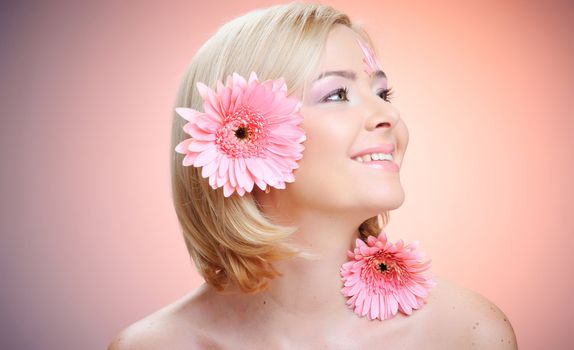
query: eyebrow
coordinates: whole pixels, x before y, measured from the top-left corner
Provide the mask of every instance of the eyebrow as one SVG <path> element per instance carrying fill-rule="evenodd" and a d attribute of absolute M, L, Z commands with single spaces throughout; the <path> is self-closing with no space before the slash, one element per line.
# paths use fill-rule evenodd
<path fill-rule="evenodd" d="M 350 71 L 328 71 L 322 73 L 312 82 L 313 84 L 318 81 L 329 76 L 338 76 L 351 80 L 356 80 L 356 75 L 354 72 Z M 380 70 L 376 70 L 373 79 L 387 78 L 386 74 L 382 71 Z"/>

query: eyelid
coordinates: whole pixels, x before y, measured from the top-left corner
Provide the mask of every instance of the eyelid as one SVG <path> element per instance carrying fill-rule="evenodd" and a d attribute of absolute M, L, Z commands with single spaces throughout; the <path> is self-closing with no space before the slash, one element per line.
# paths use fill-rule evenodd
<path fill-rule="evenodd" d="M 343 100 L 335 100 L 337 101 L 329 100 L 328 98 L 339 92 L 343 91 L 346 97 L 348 93 L 348 88 L 345 86 L 340 86 L 326 94 L 321 100 L 320 102 L 328 103 L 335 102 L 339 102 L 348 101 L 347 97 Z"/>

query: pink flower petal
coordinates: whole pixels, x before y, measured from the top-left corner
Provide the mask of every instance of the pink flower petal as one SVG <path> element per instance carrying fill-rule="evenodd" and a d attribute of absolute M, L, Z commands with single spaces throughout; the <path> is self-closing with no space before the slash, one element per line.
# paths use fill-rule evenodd
<path fill-rule="evenodd" d="M 207 164 L 203 167 L 202 168 L 202 173 L 201 173 L 204 178 L 210 177 L 215 174 L 219 166 L 219 164 L 217 161 L 217 160 Z M 215 176 L 213 176 L 214 178 L 215 180 Z"/>
<path fill-rule="evenodd" d="M 246 176 L 245 178 L 247 182 L 246 181 L 246 186 L 244 188 L 247 192 L 251 192 L 253 189 L 255 182 L 254 184 L 254 179 L 250 176 Z"/>
<path fill-rule="evenodd" d="M 245 185 L 247 181 L 245 180 L 245 176 L 246 176 L 241 170 L 239 159 L 237 159 L 234 164 L 235 169 L 234 170 L 235 175 L 237 180 L 237 187 L 239 188 L 243 188 Z"/>
<path fill-rule="evenodd" d="M 224 193 L 224 197 L 228 197 L 234 192 L 235 188 L 230 185 L 232 184 L 228 183 L 226 183 L 223 185 Z"/>
<path fill-rule="evenodd" d="M 407 285 L 408 290 L 413 294 L 418 296 L 422 298 L 426 298 L 428 294 L 426 290 L 423 287 L 416 283 L 412 283 Z"/>
<path fill-rule="evenodd" d="M 221 177 L 225 175 L 223 174 L 227 174 L 230 162 L 230 161 L 227 156 L 222 156 L 218 172 L 218 175 Z"/>
<path fill-rule="evenodd" d="M 189 138 L 185 140 L 184 140 L 179 143 L 178 144 L 175 149 L 176 151 L 177 152 L 181 154 L 185 154 L 187 153 L 187 149 L 192 140 L 193 139 Z"/>
<path fill-rule="evenodd" d="M 215 143 L 210 141 L 205 141 L 207 142 L 197 140 L 193 140 L 193 142 L 189 143 L 188 147 L 188 151 L 193 152 L 202 152 L 208 149 L 215 148 Z"/>
<path fill-rule="evenodd" d="M 178 107 L 179 108 L 175 108 L 176 113 L 178 114 L 185 119 L 191 122 L 192 121 L 197 117 L 203 113 L 200 112 L 190 108 Z"/>
<path fill-rule="evenodd" d="M 255 183 L 260 189 L 264 191 L 267 187 L 267 184 L 260 178 L 255 178 Z"/>
<path fill-rule="evenodd" d="M 368 313 L 370 308 L 371 302 L 371 296 L 370 292 L 365 292 L 365 298 L 364 298 L 361 312 L 360 316 L 366 316 Z"/>
<path fill-rule="evenodd" d="M 362 315 L 364 302 L 366 298 L 366 294 L 369 292 L 365 289 L 361 289 L 358 294 L 358 296 L 355 302 L 355 304 L 357 307 L 357 311 L 359 315 Z"/>
<path fill-rule="evenodd" d="M 285 92 L 285 94 L 288 90 L 287 86 L 284 79 L 282 77 L 275 81 L 274 80 L 274 84 L 273 91 L 278 92 Z"/>
<path fill-rule="evenodd" d="M 229 171 L 229 179 L 231 184 L 234 188 L 238 186 L 238 185 L 235 174 L 235 164 L 236 160 L 231 158 L 228 169 Z"/>
<path fill-rule="evenodd" d="M 278 180 L 275 176 L 273 171 L 271 170 L 266 162 L 259 162 L 260 167 L 263 173 L 262 181 L 263 179 L 267 184 L 271 185 L 275 185 L 276 184 Z"/>
<path fill-rule="evenodd" d="M 378 62 L 372 49 L 365 43 L 360 39 L 357 39 L 357 43 L 358 42 L 360 47 L 363 52 L 364 56 L 363 60 L 367 66 L 368 67 L 364 70 L 368 75 L 370 75 L 377 70 L 381 70 L 380 64 Z"/>
<path fill-rule="evenodd" d="M 197 82 L 196 85 L 198 91 L 202 99 L 203 100 L 205 101 L 209 99 L 209 90 L 211 89 L 201 82 Z"/>
<path fill-rule="evenodd" d="M 216 95 L 221 96 L 225 87 L 221 81 L 217 81 L 216 84 Z"/>
<path fill-rule="evenodd" d="M 215 139 L 215 134 L 211 133 L 212 132 L 207 132 L 200 128 L 195 124 L 191 122 L 190 122 L 185 125 L 184 126 L 183 130 L 188 134 L 194 138 L 203 141 L 214 141 Z"/>
<path fill-rule="evenodd" d="M 199 154 L 197 158 L 195 160 L 193 165 L 196 167 L 200 167 L 206 165 L 206 164 L 215 160 L 217 156 L 218 153 L 215 146 L 207 149 L 203 152 Z"/>
<path fill-rule="evenodd" d="M 248 192 L 251 192 L 253 188 L 254 184 L 253 178 L 252 178 L 251 174 L 247 171 L 247 167 L 244 158 L 240 158 L 239 161 L 241 172 L 244 176 L 244 184 L 243 188 Z"/>
<path fill-rule="evenodd" d="M 284 175 L 283 173 L 284 180 L 285 182 L 290 183 L 294 182 L 295 180 L 294 175 L 291 173 L 285 173 Z"/>
<path fill-rule="evenodd" d="M 250 74 L 248 81 L 248 84 L 254 82 L 258 80 L 258 79 L 257 75 L 255 71 L 252 71 Z"/>
<path fill-rule="evenodd" d="M 380 299 L 378 294 L 376 294 L 372 297 L 371 301 L 370 312 L 370 318 L 373 319 L 379 317 L 379 313 Z"/>
<path fill-rule="evenodd" d="M 219 120 L 215 117 L 208 116 L 205 114 L 199 117 L 198 117 L 196 123 L 195 121 L 195 125 L 199 128 L 208 133 L 214 134 L 220 127 L 220 123 Z"/>
<path fill-rule="evenodd" d="M 213 116 L 218 115 L 216 116 L 221 116 L 221 117 L 225 115 L 224 111 L 221 110 L 221 106 L 218 98 L 211 89 L 207 88 L 206 93 L 208 97 L 207 99 L 204 99 L 203 104 L 204 109 L 206 114 Z"/>
<path fill-rule="evenodd" d="M 245 161 L 246 165 L 251 173 L 257 178 L 263 178 L 263 171 L 258 163 L 258 158 L 246 158 Z"/>
<path fill-rule="evenodd" d="M 394 295 L 392 293 L 390 296 L 389 294 L 388 300 L 390 305 L 390 309 L 392 314 L 393 315 L 397 314 L 398 310 L 398 303 Z"/>
<path fill-rule="evenodd" d="M 280 99 L 280 97 L 270 90 L 261 88 L 259 92 L 259 97 L 257 101 L 255 101 L 255 105 L 258 110 L 262 115 L 266 116 L 269 124 L 273 123 L 269 118 L 274 112 L 274 105 L 278 103 L 276 101 Z"/>
<path fill-rule="evenodd" d="M 228 174 L 226 173 L 220 177 L 219 174 L 215 174 L 217 175 L 215 181 L 216 188 L 219 188 L 225 185 L 228 181 Z"/>
<path fill-rule="evenodd" d="M 189 166 L 192 165 L 195 159 L 198 155 L 198 153 L 189 153 L 184 157 L 183 161 L 183 165 L 185 166 Z"/>
<path fill-rule="evenodd" d="M 230 111 L 231 101 L 232 103 L 231 97 L 232 93 L 232 89 L 228 87 L 225 87 L 222 94 L 221 95 L 221 109 L 224 111 Z"/>
<path fill-rule="evenodd" d="M 232 75 L 232 86 L 236 86 L 242 89 L 242 90 L 246 88 L 247 84 L 246 80 L 242 76 L 235 72 Z"/>

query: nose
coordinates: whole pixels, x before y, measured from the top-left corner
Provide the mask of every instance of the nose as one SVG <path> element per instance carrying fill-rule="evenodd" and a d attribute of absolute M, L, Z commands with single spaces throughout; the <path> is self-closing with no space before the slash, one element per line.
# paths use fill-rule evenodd
<path fill-rule="evenodd" d="M 369 132 L 378 128 L 383 128 L 392 129 L 398 122 L 400 118 L 400 113 L 397 108 L 390 103 L 386 102 L 377 101 L 376 103 L 372 103 L 368 111 L 365 127 Z"/>

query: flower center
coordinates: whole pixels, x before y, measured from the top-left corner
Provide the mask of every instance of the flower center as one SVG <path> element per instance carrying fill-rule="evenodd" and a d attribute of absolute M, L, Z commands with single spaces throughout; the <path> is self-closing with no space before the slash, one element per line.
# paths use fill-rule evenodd
<path fill-rule="evenodd" d="M 371 280 L 382 281 L 394 281 L 391 283 L 402 283 L 406 269 L 404 265 L 395 255 L 384 252 L 378 252 L 369 261 L 368 265 L 362 272 L 362 278 L 365 280 Z"/>
<path fill-rule="evenodd" d="M 215 132 L 216 137 L 215 144 L 219 147 L 220 151 L 234 158 L 242 158 L 259 157 L 265 149 L 269 132 L 266 127 L 265 117 L 249 106 L 242 106 L 233 113 L 224 117 L 223 126 Z"/>
<path fill-rule="evenodd" d="M 244 139 L 248 137 L 248 129 L 245 127 L 239 127 L 235 132 L 235 136 L 239 139 Z"/>

